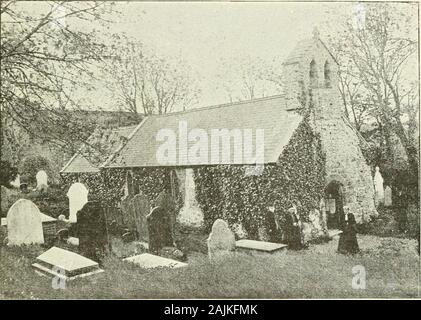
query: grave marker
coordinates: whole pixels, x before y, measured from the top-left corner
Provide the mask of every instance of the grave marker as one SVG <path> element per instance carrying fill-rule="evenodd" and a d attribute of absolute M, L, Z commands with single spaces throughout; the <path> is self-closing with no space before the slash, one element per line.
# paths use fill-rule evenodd
<path fill-rule="evenodd" d="M 71 185 L 68 191 L 67 196 L 69 199 L 69 221 L 73 223 L 77 222 L 77 213 L 88 201 L 88 189 L 81 183 L 78 182 Z"/>
<path fill-rule="evenodd" d="M 208 255 L 211 260 L 219 256 L 224 255 L 234 250 L 236 245 L 235 241 L 235 237 L 233 233 L 229 228 L 227 223 L 221 219 L 217 219 L 213 224 L 211 232 L 207 240 L 208 250 Z"/>
<path fill-rule="evenodd" d="M 44 238 L 42 225 L 41 214 L 37 206 L 32 201 L 25 199 L 20 199 L 12 205 L 7 214 L 8 245 L 37 244 L 44 244 Z"/>

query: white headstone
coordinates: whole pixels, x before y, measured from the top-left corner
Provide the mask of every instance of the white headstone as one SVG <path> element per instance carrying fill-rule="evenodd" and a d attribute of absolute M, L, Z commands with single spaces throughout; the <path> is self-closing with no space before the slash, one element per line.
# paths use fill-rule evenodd
<path fill-rule="evenodd" d="M 380 173 L 379 168 L 377 165 L 376 170 L 374 177 L 375 198 L 375 202 L 377 205 L 381 203 L 384 203 L 384 196 L 383 179 Z"/>
<path fill-rule="evenodd" d="M 386 207 L 392 206 L 392 190 L 389 185 L 385 188 L 384 197 L 384 203 Z"/>
<path fill-rule="evenodd" d="M 207 240 L 209 260 L 210 258 L 211 260 L 217 256 L 224 255 L 234 250 L 235 250 L 236 245 L 234 233 L 231 231 L 228 225 L 225 221 L 221 219 L 217 219 L 214 223 L 212 227 L 212 231 L 209 236 Z"/>
<path fill-rule="evenodd" d="M 44 242 L 41 214 L 37 206 L 32 201 L 25 199 L 20 199 L 12 205 L 7 214 L 8 245 L 37 244 L 43 244 Z"/>
<path fill-rule="evenodd" d="M 48 186 L 48 177 L 47 173 L 43 170 L 40 170 L 36 175 L 37 186 L 36 189 L 39 190 L 43 188 L 49 187 Z"/>
<path fill-rule="evenodd" d="M 67 197 L 69 198 L 69 221 L 73 223 L 77 223 L 77 217 L 76 215 L 79 210 L 83 208 L 83 207 L 88 201 L 88 189 L 81 183 L 78 182 L 71 185 L 67 193 Z"/>
<path fill-rule="evenodd" d="M 185 188 L 184 197 L 184 204 L 179 213 L 177 218 L 180 223 L 184 225 L 195 227 L 199 227 L 203 225 L 204 219 L 204 215 L 202 211 L 199 207 L 198 203 L 196 199 L 196 194 L 193 169 L 189 168 L 185 170 L 185 177 L 184 190 Z"/>

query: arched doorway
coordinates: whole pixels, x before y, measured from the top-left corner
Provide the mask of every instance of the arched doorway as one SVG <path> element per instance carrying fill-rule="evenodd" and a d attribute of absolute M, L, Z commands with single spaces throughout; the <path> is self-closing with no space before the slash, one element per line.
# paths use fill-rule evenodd
<path fill-rule="evenodd" d="M 325 187 L 325 203 L 326 207 L 327 229 L 340 229 L 340 218 L 343 214 L 344 197 L 343 196 L 343 187 L 341 183 L 337 181 L 332 181 Z"/>

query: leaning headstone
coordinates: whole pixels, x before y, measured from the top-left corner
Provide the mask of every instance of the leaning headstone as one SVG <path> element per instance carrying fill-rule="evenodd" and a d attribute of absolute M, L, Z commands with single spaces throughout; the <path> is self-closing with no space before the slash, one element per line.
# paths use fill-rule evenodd
<path fill-rule="evenodd" d="M 170 246 L 174 245 L 172 233 L 171 228 L 171 219 L 168 212 L 163 208 L 158 206 L 152 209 L 151 213 L 147 217 L 148 228 L 149 238 L 149 251 L 156 254 L 164 247 Z"/>
<path fill-rule="evenodd" d="M 234 233 L 231 231 L 228 225 L 225 221 L 221 219 L 217 219 L 212 226 L 212 230 L 207 240 L 208 250 L 208 255 L 211 260 L 215 258 L 226 254 L 234 250 L 235 250 L 236 245 Z"/>
<path fill-rule="evenodd" d="M 138 240 L 144 242 L 149 243 L 149 238 L 148 227 L 147 218 L 146 218 L 150 211 L 150 206 L 149 199 L 143 193 L 139 193 L 133 197 L 130 203 L 130 209 L 135 219 L 135 223 L 138 236 Z"/>
<path fill-rule="evenodd" d="M 96 261 L 101 261 L 105 255 L 108 247 L 108 241 L 106 223 L 103 209 L 98 201 L 88 201 L 77 214 L 76 235 L 79 239 L 79 250 L 82 255 Z"/>
<path fill-rule="evenodd" d="M 44 244 L 44 239 L 41 216 L 39 209 L 32 201 L 25 199 L 20 199 L 14 203 L 7 213 L 8 245 L 37 244 Z"/>
<path fill-rule="evenodd" d="M 384 195 L 383 178 L 379 170 L 379 168 L 377 165 L 374 179 L 375 197 L 375 201 L 376 205 L 380 205 L 378 204 L 384 203 Z"/>
<path fill-rule="evenodd" d="M 37 190 L 43 190 L 47 189 L 48 185 L 48 177 L 47 173 L 43 170 L 40 170 L 36 175 L 37 186 L 36 187 Z"/>
<path fill-rule="evenodd" d="M 384 197 L 384 203 L 386 207 L 388 207 L 392 206 L 392 190 L 389 185 L 385 188 Z"/>
<path fill-rule="evenodd" d="M 67 193 L 67 197 L 69 198 L 69 221 L 73 223 L 77 222 L 77 213 L 88 201 L 88 191 L 86 187 L 81 183 L 78 182 L 71 185 Z"/>

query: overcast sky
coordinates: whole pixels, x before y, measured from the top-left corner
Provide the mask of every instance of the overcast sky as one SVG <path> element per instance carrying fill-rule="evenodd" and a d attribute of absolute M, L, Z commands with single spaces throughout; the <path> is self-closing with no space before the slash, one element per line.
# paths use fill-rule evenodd
<path fill-rule="evenodd" d="M 161 55 L 181 57 L 190 67 L 198 83 L 201 93 L 199 97 L 198 106 L 204 106 L 227 102 L 227 94 L 221 85 L 220 75 L 225 73 L 223 62 L 259 59 L 269 62 L 273 60 L 281 61 L 293 48 L 298 40 L 311 36 L 313 28 L 322 24 L 327 19 L 325 12 L 327 8 L 335 10 L 352 10 L 349 5 L 339 4 L 307 3 L 218 3 L 212 2 L 198 3 L 150 3 L 133 2 L 129 3 L 118 3 L 117 9 L 123 13 L 118 21 L 113 27 L 114 32 L 122 31 L 138 39 Z"/>
<path fill-rule="evenodd" d="M 359 3 L 299 2 L 243 2 L 239 3 L 227 2 L 132 2 L 116 2 L 116 8 L 122 15 L 112 15 L 114 22 L 109 31 L 116 33 L 125 33 L 137 39 L 160 55 L 169 58 L 174 57 L 181 58 L 189 68 L 197 82 L 201 93 L 195 107 L 199 107 L 228 102 L 228 95 L 221 82 L 221 76 L 228 75 L 224 62 L 234 62 L 258 59 L 268 62 L 277 61 L 279 65 L 279 73 L 283 72 L 280 63 L 294 47 L 299 40 L 311 37 L 313 28 L 318 27 L 321 31 L 321 38 L 325 37 L 327 32 L 334 32 L 334 30 L 327 28 L 325 22 L 329 21 L 335 26 L 334 19 L 351 14 L 362 7 Z M 109 108 L 114 104 L 99 90 L 92 97 L 94 104 Z M 31 2 L 32 4 L 27 3 L 27 7 L 35 11 L 42 3 Z M 411 10 L 418 10 L 414 5 Z"/>

